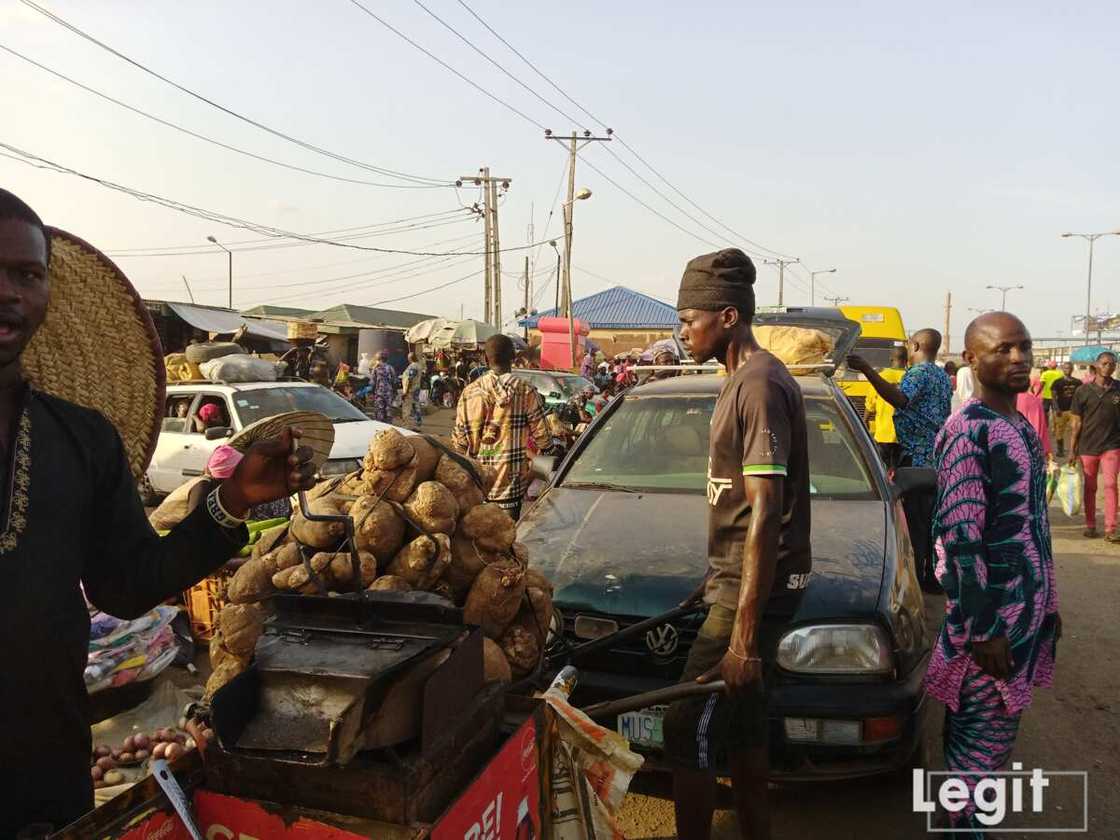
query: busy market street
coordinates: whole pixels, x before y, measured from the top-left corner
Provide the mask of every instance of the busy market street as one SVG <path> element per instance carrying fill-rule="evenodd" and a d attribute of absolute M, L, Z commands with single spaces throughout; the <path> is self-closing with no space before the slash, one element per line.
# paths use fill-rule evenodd
<path fill-rule="evenodd" d="M 199 0 L 195 4 L 0 0 L 0 553 L 5 651 L 0 687 L 0 840 L 828 840 L 1120 838 L 1120 243 L 1115 86 L 1120 5 L 834 4 L 825 2 L 504 4 L 493 0 Z"/>

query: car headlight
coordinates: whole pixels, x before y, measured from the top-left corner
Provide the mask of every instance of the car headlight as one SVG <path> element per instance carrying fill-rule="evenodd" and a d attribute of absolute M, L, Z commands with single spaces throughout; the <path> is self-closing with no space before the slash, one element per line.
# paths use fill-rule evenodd
<path fill-rule="evenodd" d="M 357 459 L 336 459 L 326 461 L 322 466 L 320 470 L 320 475 L 324 477 L 341 475 L 345 475 L 357 470 L 361 469 L 361 462 Z"/>
<path fill-rule="evenodd" d="M 892 657 L 889 641 L 882 629 L 874 625 L 814 625 L 797 628 L 786 633 L 778 645 L 777 662 L 783 669 L 793 672 L 815 674 L 879 674 L 891 672 L 893 668 Z"/>

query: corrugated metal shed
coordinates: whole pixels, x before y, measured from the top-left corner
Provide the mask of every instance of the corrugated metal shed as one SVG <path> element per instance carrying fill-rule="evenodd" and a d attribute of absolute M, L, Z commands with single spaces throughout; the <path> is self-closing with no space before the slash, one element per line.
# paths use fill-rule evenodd
<path fill-rule="evenodd" d="M 421 314 L 380 309 L 355 305 L 343 304 L 309 315 L 306 320 L 341 326 L 356 327 L 387 327 L 401 329 L 407 329 L 434 316 Z"/>
<path fill-rule="evenodd" d="M 313 314 L 313 310 L 294 307 L 277 306 L 265 304 L 241 311 L 244 316 L 284 320 L 293 319 L 297 320 L 305 318 Z"/>
<path fill-rule="evenodd" d="M 621 286 L 616 286 L 602 292 L 574 301 L 572 305 L 575 318 L 588 324 L 590 329 L 671 329 L 678 324 L 678 316 L 675 307 L 644 294 Z M 557 311 L 553 309 L 521 322 L 522 327 L 536 328 L 539 317 L 556 317 Z"/>

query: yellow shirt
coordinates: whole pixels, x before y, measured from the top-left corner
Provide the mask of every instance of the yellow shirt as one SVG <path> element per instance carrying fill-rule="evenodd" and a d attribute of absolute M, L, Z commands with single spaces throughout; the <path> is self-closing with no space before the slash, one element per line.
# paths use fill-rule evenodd
<path fill-rule="evenodd" d="M 898 443 L 893 419 L 895 410 L 893 406 L 873 390 L 866 402 L 866 413 L 874 413 L 874 419 L 872 425 L 873 438 L 878 443 Z M 896 385 L 901 381 L 906 371 L 902 369 L 887 368 L 879 371 L 880 376 L 886 381 Z"/>

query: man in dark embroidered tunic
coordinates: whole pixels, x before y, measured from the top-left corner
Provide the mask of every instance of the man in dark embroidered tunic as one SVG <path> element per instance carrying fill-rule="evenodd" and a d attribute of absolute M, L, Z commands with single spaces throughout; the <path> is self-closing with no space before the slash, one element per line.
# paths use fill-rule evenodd
<path fill-rule="evenodd" d="M 122 618 L 136 617 L 191 585 L 227 561 L 248 537 L 241 520 L 253 505 L 275 500 L 312 483 L 311 452 L 303 447 L 292 456 L 290 436 L 262 442 L 251 448 L 233 476 L 165 538 L 159 539 L 146 520 L 118 431 L 99 413 L 32 389 L 24 380 L 19 357 L 44 318 L 49 301 L 49 234 L 36 214 L 14 195 L 0 189 L 0 469 L 4 477 L 0 498 L 0 575 L 6 600 L 0 614 L 0 635 L 5 645 L 0 682 L 0 719 L 5 720 L 5 736 L 0 741 L 0 838 L 8 838 L 30 824 L 48 823 L 59 829 L 92 807 L 88 702 L 83 676 L 89 637 L 89 620 L 81 586 L 95 606 Z"/>

